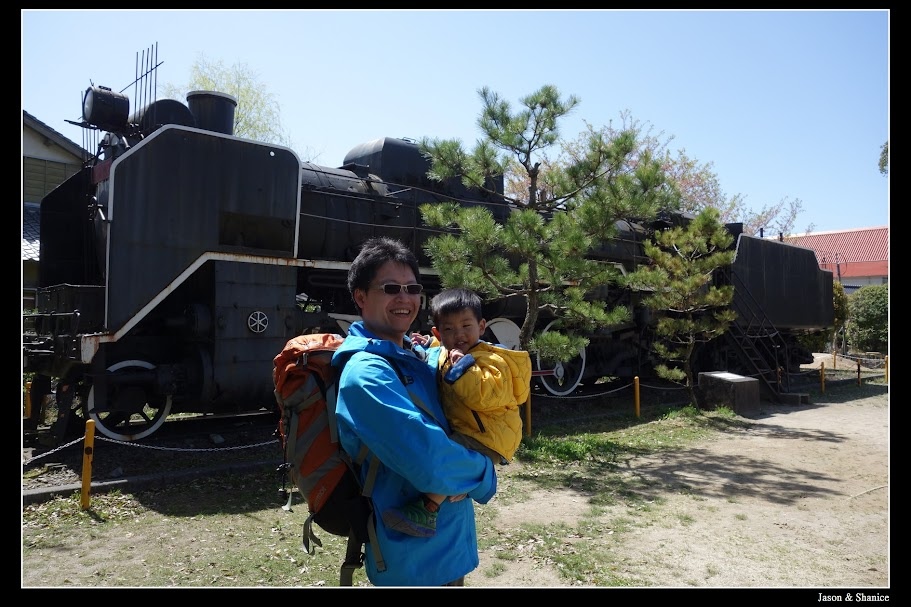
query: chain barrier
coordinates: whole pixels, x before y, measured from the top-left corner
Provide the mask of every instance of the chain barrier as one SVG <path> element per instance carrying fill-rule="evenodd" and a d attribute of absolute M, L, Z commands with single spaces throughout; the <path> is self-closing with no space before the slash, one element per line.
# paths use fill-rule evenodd
<path fill-rule="evenodd" d="M 142 444 L 120 441 L 104 437 L 96 436 L 96 441 L 100 440 L 105 442 L 138 448 L 164 451 L 187 452 L 218 452 L 233 451 L 261 447 L 269 445 L 276 445 L 276 439 L 256 444 L 216 448 L 192 448 L 166 447 Z"/>
<path fill-rule="evenodd" d="M 634 386 L 633 382 L 618 388 L 601 392 L 567 396 L 558 396 L 548 393 L 535 394 L 534 396 L 552 398 L 562 400 L 567 400 L 590 399 L 615 394 Z M 652 389 L 665 392 L 679 390 L 686 390 L 687 386 L 651 386 L 640 383 L 640 388 Z"/>
<path fill-rule="evenodd" d="M 588 400 L 599 397 L 612 395 L 632 387 L 634 383 L 630 383 L 618 388 L 601 392 L 559 396 L 543 392 L 533 396 L 565 400 Z M 865 359 L 856 357 L 852 359 L 856 365 L 856 360 L 862 360 L 861 364 L 872 371 L 874 377 L 878 377 L 875 370 L 885 368 L 885 361 L 881 359 Z M 663 392 L 668 392 L 689 389 L 684 385 L 662 386 L 640 384 L 640 389 L 651 389 Z M 820 369 L 808 369 L 797 373 L 788 373 L 789 377 L 819 376 Z M 834 370 L 827 368 L 827 374 L 836 371 L 842 373 L 853 372 L 853 369 L 843 368 Z M 741 375 L 745 377 L 757 379 L 761 377 L 761 373 Z M 851 357 L 840 355 L 840 358 L 848 359 Z"/>
<path fill-rule="evenodd" d="M 626 389 L 632 386 L 634 384 L 628 384 L 616 389 L 598 393 L 575 395 L 558 396 L 548 393 L 535 394 L 534 396 L 553 398 L 561 400 L 568 400 L 589 399 L 601 396 L 606 396 Z"/>
<path fill-rule="evenodd" d="M 95 441 L 101 441 L 128 447 L 162 451 L 185 452 L 224 452 L 241 450 L 262 447 L 277 444 L 275 439 L 255 444 L 216 448 L 194 448 L 166 447 L 115 440 L 110 438 L 96 435 Z M 69 443 L 62 445 L 44 453 L 31 458 L 23 462 L 23 466 L 28 465 L 35 461 L 48 456 L 63 449 L 83 441 L 85 437 L 80 436 Z"/>
<path fill-rule="evenodd" d="M 884 368 L 886 363 L 885 359 L 880 356 L 872 358 L 846 354 L 838 354 L 838 358 L 852 361 L 855 365 L 859 362 L 863 366 L 869 369 L 880 369 Z"/>
<path fill-rule="evenodd" d="M 68 443 L 59 446 L 47 452 L 33 457 L 23 462 L 23 466 L 26 466 L 30 464 L 35 461 L 53 454 L 54 453 L 62 450 L 75 444 L 83 441 L 85 437 L 81 436 Z"/>

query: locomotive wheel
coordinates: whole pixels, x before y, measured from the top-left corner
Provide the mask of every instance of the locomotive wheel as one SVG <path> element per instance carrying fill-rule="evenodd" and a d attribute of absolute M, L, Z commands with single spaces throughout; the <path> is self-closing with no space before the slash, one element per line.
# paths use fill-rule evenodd
<path fill-rule="evenodd" d="M 172 401 L 171 396 L 159 396 L 149 395 L 145 387 L 132 385 L 119 385 L 111 383 L 108 387 L 109 410 L 100 411 L 101 407 L 96 407 L 94 386 L 89 391 L 86 407 L 89 417 L 94 420 L 99 431 L 111 439 L 128 442 L 137 440 L 150 435 L 160 428 L 171 411 Z M 125 360 L 112 365 L 106 370 L 112 373 L 122 370 L 129 370 L 138 368 L 150 370 L 155 368 L 154 364 L 141 360 Z"/>
<path fill-rule="evenodd" d="M 490 333 L 493 338 L 485 337 L 487 341 L 505 346 L 513 350 L 520 349 L 520 342 L 519 337 L 520 329 L 511 319 L 497 317 L 487 322 L 487 329 L 485 333 Z"/>
<path fill-rule="evenodd" d="M 586 362 L 586 352 L 584 348 L 579 351 L 579 355 L 568 362 L 552 363 L 541 359 L 540 355 L 535 355 L 536 371 L 553 370 L 553 375 L 542 375 L 538 377 L 541 384 L 550 394 L 560 397 L 572 394 L 581 384 Z M 551 321 L 543 331 L 547 331 L 555 321 Z"/>

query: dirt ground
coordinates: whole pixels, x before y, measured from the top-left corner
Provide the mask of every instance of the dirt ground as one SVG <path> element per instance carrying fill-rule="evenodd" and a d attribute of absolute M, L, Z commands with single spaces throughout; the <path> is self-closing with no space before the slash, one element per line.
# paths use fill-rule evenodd
<path fill-rule="evenodd" d="M 890 398 L 885 388 L 883 395 L 843 402 L 821 396 L 816 403 L 794 406 L 764 404 L 748 430 L 723 434 L 690 450 L 628 460 L 623 474 L 638 477 L 648 486 L 663 488 L 654 507 L 634 512 L 625 504 L 592 510 L 587 497 L 571 490 L 534 491 L 524 502 L 497 507 L 496 525 L 519 527 L 523 522 L 551 524 L 563 521 L 571 530 L 584 519 L 594 517 L 607 527 L 615 520 L 628 520 L 628 530 L 585 540 L 604 543 L 616 572 L 636 585 L 665 587 L 890 588 Z M 500 559 L 489 549 L 481 554 L 481 565 L 466 578 L 470 586 L 533 587 L 569 586 L 550 562 L 534 558 Z M 521 464 L 504 468 L 499 493 L 507 491 L 521 473 Z M 831 369 L 831 357 L 817 357 Z"/>

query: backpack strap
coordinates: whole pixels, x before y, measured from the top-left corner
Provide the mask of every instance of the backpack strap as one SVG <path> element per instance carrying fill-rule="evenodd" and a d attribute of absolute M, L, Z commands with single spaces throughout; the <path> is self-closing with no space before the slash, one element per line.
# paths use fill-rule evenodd
<path fill-rule="evenodd" d="M 341 567 L 340 574 L 340 586 L 353 586 L 353 572 L 363 566 L 364 558 L 364 554 L 361 549 L 363 544 L 358 541 L 353 532 L 348 535 L 345 559 Z M 376 527 L 373 513 L 371 512 L 367 524 L 369 543 L 376 562 L 378 571 L 385 571 L 386 566 L 381 553 L 378 540 L 376 534 Z"/>
<path fill-rule="evenodd" d="M 446 428 L 416 393 L 415 393 L 408 387 L 412 382 L 411 378 L 405 376 L 397 362 L 391 358 L 387 358 L 401 381 L 405 387 L 412 402 L 438 424 L 442 428 Z"/>
<path fill-rule="evenodd" d="M 313 530 L 313 523 L 314 513 L 310 513 L 303 524 L 302 535 L 302 544 L 307 554 L 312 555 L 315 553 L 316 547 L 322 547 L 321 541 L 315 534 Z"/>
<path fill-rule="evenodd" d="M 355 570 L 363 567 L 363 560 L 364 556 L 361 550 L 362 543 L 358 542 L 353 532 L 348 536 L 345 559 L 341 567 L 339 586 L 353 586 L 353 575 Z M 368 520 L 368 529 L 374 528 L 369 524 L 373 522 Z"/>
<path fill-rule="evenodd" d="M 332 389 L 338 381 L 336 377 L 327 387 L 319 375 L 314 373 L 312 377 L 321 391 L 325 395 L 327 407 L 326 408 L 329 425 L 330 435 L 330 439 L 332 443 L 336 444 L 338 443 L 336 410 L 337 406 L 337 389 Z"/>

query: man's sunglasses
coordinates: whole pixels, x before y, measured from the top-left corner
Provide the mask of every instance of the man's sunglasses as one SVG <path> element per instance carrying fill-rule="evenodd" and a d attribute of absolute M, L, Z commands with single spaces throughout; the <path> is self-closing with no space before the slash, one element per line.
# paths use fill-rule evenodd
<path fill-rule="evenodd" d="M 384 284 L 374 287 L 376 289 L 382 290 L 385 294 L 393 296 L 403 292 L 409 295 L 419 295 L 423 289 L 423 285 L 419 284 L 405 284 L 403 285 L 391 283 Z"/>

